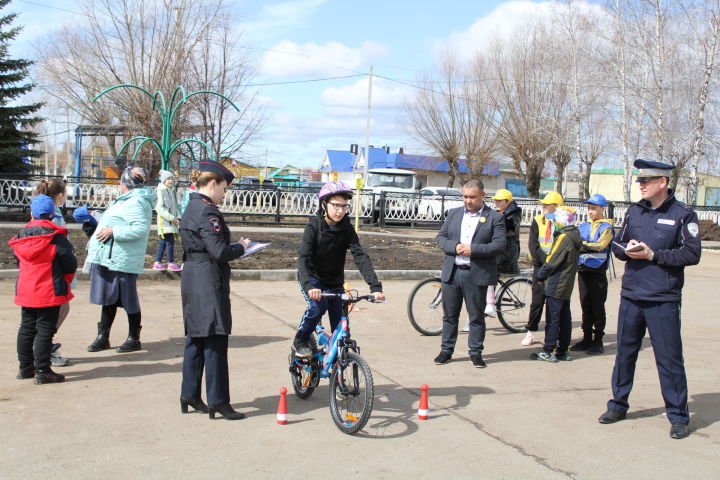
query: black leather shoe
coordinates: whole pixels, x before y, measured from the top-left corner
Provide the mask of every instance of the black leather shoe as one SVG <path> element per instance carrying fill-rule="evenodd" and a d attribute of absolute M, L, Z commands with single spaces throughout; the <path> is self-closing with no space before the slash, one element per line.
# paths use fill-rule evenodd
<path fill-rule="evenodd" d="M 208 413 L 208 408 L 201 398 L 196 399 L 184 398 L 180 398 L 181 410 L 182 413 L 188 413 L 188 407 L 190 406 L 195 410 L 202 413 Z"/>
<path fill-rule="evenodd" d="M 677 423 L 672 423 L 670 431 L 670 437 L 674 439 L 681 439 L 685 438 L 689 436 L 690 432 L 689 426 L 687 424 Z"/>
<path fill-rule="evenodd" d="M 444 351 L 441 351 L 439 355 L 434 359 L 434 363 L 437 365 L 441 365 L 446 363 L 452 358 L 452 354 L 449 353 Z"/>
<path fill-rule="evenodd" d="M 34 367 L 29 367 L 25 368 L 20 368 L 16 377 L 18 380 L 25 379 L 29 379 L 34 377 L 35 376 L 35 372 Z"/>
<path fill-rule="evenodd" d="M 615 410 L 608 409 L 605 413 L 600 416 L 598 420 L 600 424 L 610 424 L 615 423 L 622 420 L 626 418 L 626 412 L 623 412 Z"/>
<path fill-rule="evenodd" d="M 475 368 L 486 368 L 486 364 L 483 360 L 481 355 L 471 355 L 470 358 L 472 363 Z"/>
<path fill-rule="evenodd" d="M 65 375 L 57 374 L 49 368 L 42 370 L 37 370 L 35 374 L 34 384 L 41 385 L 39 384 L 54 383 L 59 383 L 65 381 Z"/>
<path fill-rule="evenodd" d="M 217 412 L 223 417 L 228 420 L 240 420 L 245 418 L 245 414 L 240 412 L 235 411 L 229 404 L 224 404 L 222 405 L 208 406 L 209 418 L 214 420 Z"/>

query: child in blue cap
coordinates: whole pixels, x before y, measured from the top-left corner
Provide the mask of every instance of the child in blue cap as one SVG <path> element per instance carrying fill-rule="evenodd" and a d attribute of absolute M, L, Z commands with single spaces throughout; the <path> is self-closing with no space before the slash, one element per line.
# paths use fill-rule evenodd
<path fill-rule="evenodd" d="M 32 220 L 21 229 L 9 242 L 19 262 L 19 270 L 16 288 L 15 303 L 21 307 L 21 322 L 17 339 L 17 351 L 19 364 L 18 379 L 34 378 L 36 384 L 63 382 L 65 377 L 52 371 L 51 364 L 52 339 L 56 332 L 61 306 L 67 304 L 73 297 L 71 286 L 77 266 L 77 261 L 71 244 L 67 238 L 67 229 L 52 222 L 55 213 L 56 205 L 51 197 L 42 194 L 34 197 L 30 203 Z"/>
<path fill-rule="evenodd" d="M 579 227 L 582 244 L 578 265 L 578 283 L 582 315 L 581 327 L 583 332 L 583 339 L 576 343 L 570 350 L 577 351 L 584 351 L 590 355 L 604 353 L 603 339 L 606 322 L 605 303 L 607 298 L 608 282 L 606 274 L 609 262 L 611 243 L 614 237 L 613 220 L 605 217 L 606 199 L 602 194 L 594 194 L 584 202 L 587 206 L 589 221 L 582 223 Z"/>

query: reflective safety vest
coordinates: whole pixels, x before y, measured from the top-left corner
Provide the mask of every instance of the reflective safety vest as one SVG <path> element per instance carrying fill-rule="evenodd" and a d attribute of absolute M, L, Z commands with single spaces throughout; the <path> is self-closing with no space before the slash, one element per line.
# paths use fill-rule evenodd
<path fill-rule="evenodd" d="M 547 256 L 550 252 L 553 244 L 553 238 L 555 222 L 553 220 L 546 218 L 544 214 L 540 214 L 534 217 L 534 221 L 538 224 L 538 241 L 540 247 Z"/>
<path fill-rule="evenodd" d="M 579 257 L 578 262 L 578 266 L 583 265 L 589 268 L 598 269 L 605 266 L 610 254 L 611 241 L 609 245 L 604 250 L 597 252 L 582 253 Z M 600 222 L 594 233 L 592 230 L 593 226 L 593 222 L 586 222 L 579 225 L 579 230 L 582 241 L 587 242 L 597 242 L 605 230 L 613 226 L 606 222 Z M 613 237 L 614 239 L 614 230 Z"/>

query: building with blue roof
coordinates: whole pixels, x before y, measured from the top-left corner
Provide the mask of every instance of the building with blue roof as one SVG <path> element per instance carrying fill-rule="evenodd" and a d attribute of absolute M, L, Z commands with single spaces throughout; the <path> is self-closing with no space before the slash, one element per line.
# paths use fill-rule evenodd
<path fill-rule="evenodd" d="M 408 170 L 416 172 L 421 186 L 447 186 L 449 167 L 447 160 L 439 157 L 420 155 L 405 154 L 402 148 L 396 153 L 390 153 L 389 147 L 379 148 L 370 148 L 368 169 L 379 168 L 395 168 Z M 327 150 L 320 168 L 323 181 L 338 180 L 344 181 L 354 185 L 355 172 L 362 172 L 365 162 L 365 149 L 353 144 L 349 150 Z M 494 191 L 500 188 L 508 188 L 515 194 L 521 194 L 523 189 L 526 197 L 527 190 L 521 177 L 510 164 L 502 164 L 498 161 L 492 161 L 484 165 L 481 175 L 488 191 Z M 465 174 L 469 172 L 467 162 L 462 158 L 459 163 L 459 172 Z M 453 186 L 458 187 L 460 183 L 456 180 Z"/>

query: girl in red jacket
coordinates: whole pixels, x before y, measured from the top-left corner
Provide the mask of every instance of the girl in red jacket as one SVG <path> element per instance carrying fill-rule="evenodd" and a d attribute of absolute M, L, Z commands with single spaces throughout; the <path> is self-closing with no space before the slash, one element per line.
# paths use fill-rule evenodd
<path fill-rule="evenodd" d="M 67 229 L 52 223 L 55 212 L 55 205 L 53 199 L 45 195 L 36 195 L 31 202 L 32 220 L 9 241 L 19 262 L 19 272 L 16 287 L 15 303 L 21 307 L 21 324 L 18 332 L 17 347 L 19 366 L 18 379 L 35 378 L 35 384 L 62 382 L 65 378 L 51 370 L 51 353 L 52 339 L 56 330 L 61 306 L 69 302 L 73 297 L 70 286 L 75 274 L 77 263 L 71 243 L 67 240 Z"/>

